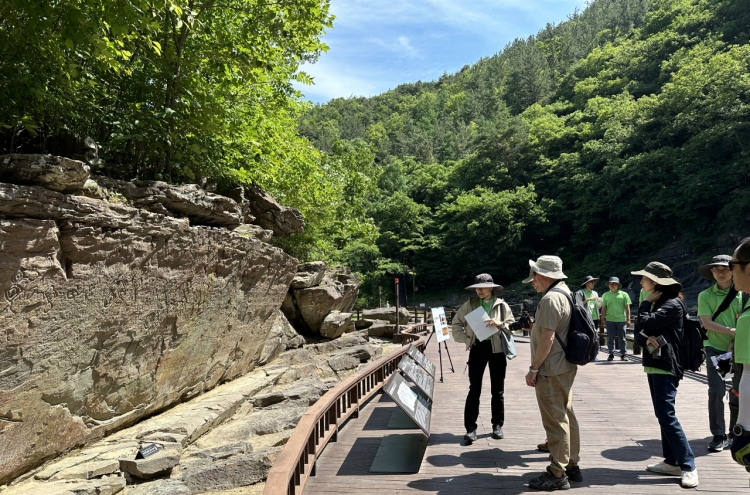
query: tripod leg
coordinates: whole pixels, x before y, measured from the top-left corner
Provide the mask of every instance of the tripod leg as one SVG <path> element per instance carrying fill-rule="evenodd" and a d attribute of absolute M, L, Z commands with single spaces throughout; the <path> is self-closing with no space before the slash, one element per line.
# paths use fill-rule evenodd
<path fill-rule="evenodd" d="M 443 383 L 443 374 L 442 357 L 441 348 L 438 342 L 439 359 L 440 367 L 440 382 Z"/>
<path fill-rule="evenodd" d="M 455 373 L 454 366 L 453 368 L 452 360 L 450 355 L 449 350 L 447 346 L 447 342 L 444 341 L 443 343 L 445 347 L 446 351 L 449 361 L 451 369 L 452 372 Z"/>

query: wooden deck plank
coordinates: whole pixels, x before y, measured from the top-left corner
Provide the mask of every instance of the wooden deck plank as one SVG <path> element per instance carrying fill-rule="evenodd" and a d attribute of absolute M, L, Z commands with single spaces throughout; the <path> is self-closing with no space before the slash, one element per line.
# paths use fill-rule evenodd
<path fill-rule="evenodd" d="M 463 408 L 468 386 L 468 376 L 463 372 L 467 355 L 462 345 L 448 342 L 456 373 L 450 373 L 444 349 L 443 383 L 436 382 L 430 441 L 418 474 L 374 474 L 369 471 L 383 435 L 410 431 L 386 429 L 396 405 L 385 395 L 375 396 L 339 433 L 338 442 L 329 444 L 317 461 L 317 475 L 308 481 L 305 491 L 308 495 L 345 493 L 368 494 L 506 494 L 539 493 L 528 489 L 525 483 L 548 466 L 547 455 L 534 449 L 545 438 L 533 389 L 525 385 L 524 379 L 529 361 L 529 345 L 519 339 L 517 345 L 519 357 L 509 363 L 505 387 L 505 439 L 496 441 L 490 437 L 489 371 L 485 376 L 478 428 L 479 439 L 472 446 L 463 445 Z M 661 494 L 682 493 L 678 478 L 645 472 L 645 464 L 660 461 L 659 427 L 653 413 L 646 378 L 639 360 L 618 361 L 593 363 L 579 369 L 574 388 L 574 407 L 582 433 L 581 466 L 585 482 L 571 484 L 576 491 L 600 492 L 605 488 L 608 494 L 628 493 Z M 715 493 L 748 493 L 750 474 L 730 460 L 728 452 L 710 453 L 705 449 L 710 439 L 707 414 L 707 388 L 704 377 L 682 380 L 677 397 L 677 413 L 694 451 L 701 482 L 696 491 Z M 428 357 L 438 366 L 437 346 L 433 338 L 427 350 Z"/>

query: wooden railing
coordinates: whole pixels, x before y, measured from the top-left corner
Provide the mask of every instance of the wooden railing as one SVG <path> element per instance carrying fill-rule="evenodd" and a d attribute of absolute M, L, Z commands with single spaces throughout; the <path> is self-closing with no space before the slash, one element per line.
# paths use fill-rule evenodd
<path fill-rule="evenodd" d="M 269 473 L 263 495 L 300 495 L 303 491 L 308 478 L 315 475 L 317 458 L 329 442 L 336 442 L 340 425 L 351 417 L 358 417 L 359 407 L 379 391 L 387 379 L 395 372 L 398 363 L 407 350 L 408 346 L 403 346 L 399 350 L 393 351 L 344 380 L 324 395 L 304 413 L 285 446 L 279 455 Z M 425 347 L 426 338 L 422 337 L 412 344 L 421 349 Z"/>
<path fill-rule="evenodd" d="M 416 323 L 404 327 L 398 332 L 393 335 L 393 342 L 396 343 L 407 344 L 410 342 L 415 341 L 424 336 L 428 330 L 428 323 Z"/>

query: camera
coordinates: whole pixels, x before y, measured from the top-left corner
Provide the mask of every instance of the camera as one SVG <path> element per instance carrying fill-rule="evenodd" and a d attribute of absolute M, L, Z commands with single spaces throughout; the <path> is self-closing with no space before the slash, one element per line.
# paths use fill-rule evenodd
<path fill-rule="evenodd" d="M 518 320 L 508 325 L 509 330 L 513 331 L 518 330 L 523 330 L 530 329 L 533 324 L 533 320 L 527 311 L 523 311 L 521 315 Z"/>

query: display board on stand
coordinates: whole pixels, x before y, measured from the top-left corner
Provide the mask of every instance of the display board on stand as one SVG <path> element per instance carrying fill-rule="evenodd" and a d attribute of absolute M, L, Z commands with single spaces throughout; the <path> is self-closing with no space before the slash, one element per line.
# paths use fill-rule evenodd
<path fill-rule="evenodd" d="M 435 376 L 436 368 L 434 364 L 429 361 L 425 355 L 421 352 L 411 343 L 409 347 L 406 354 L 410 357 L 433 377 Z"/>
<path fill-rule="evenodd" d="M 429 374 L 425 369 L 420 366 L 408 355 L 404 355 L 398 365 L 398 367 L 403 373 L 407 377 L 422 391 L 429 400 L 433 400 L 434 387 L 435 381 L 434 377 Z"/>

